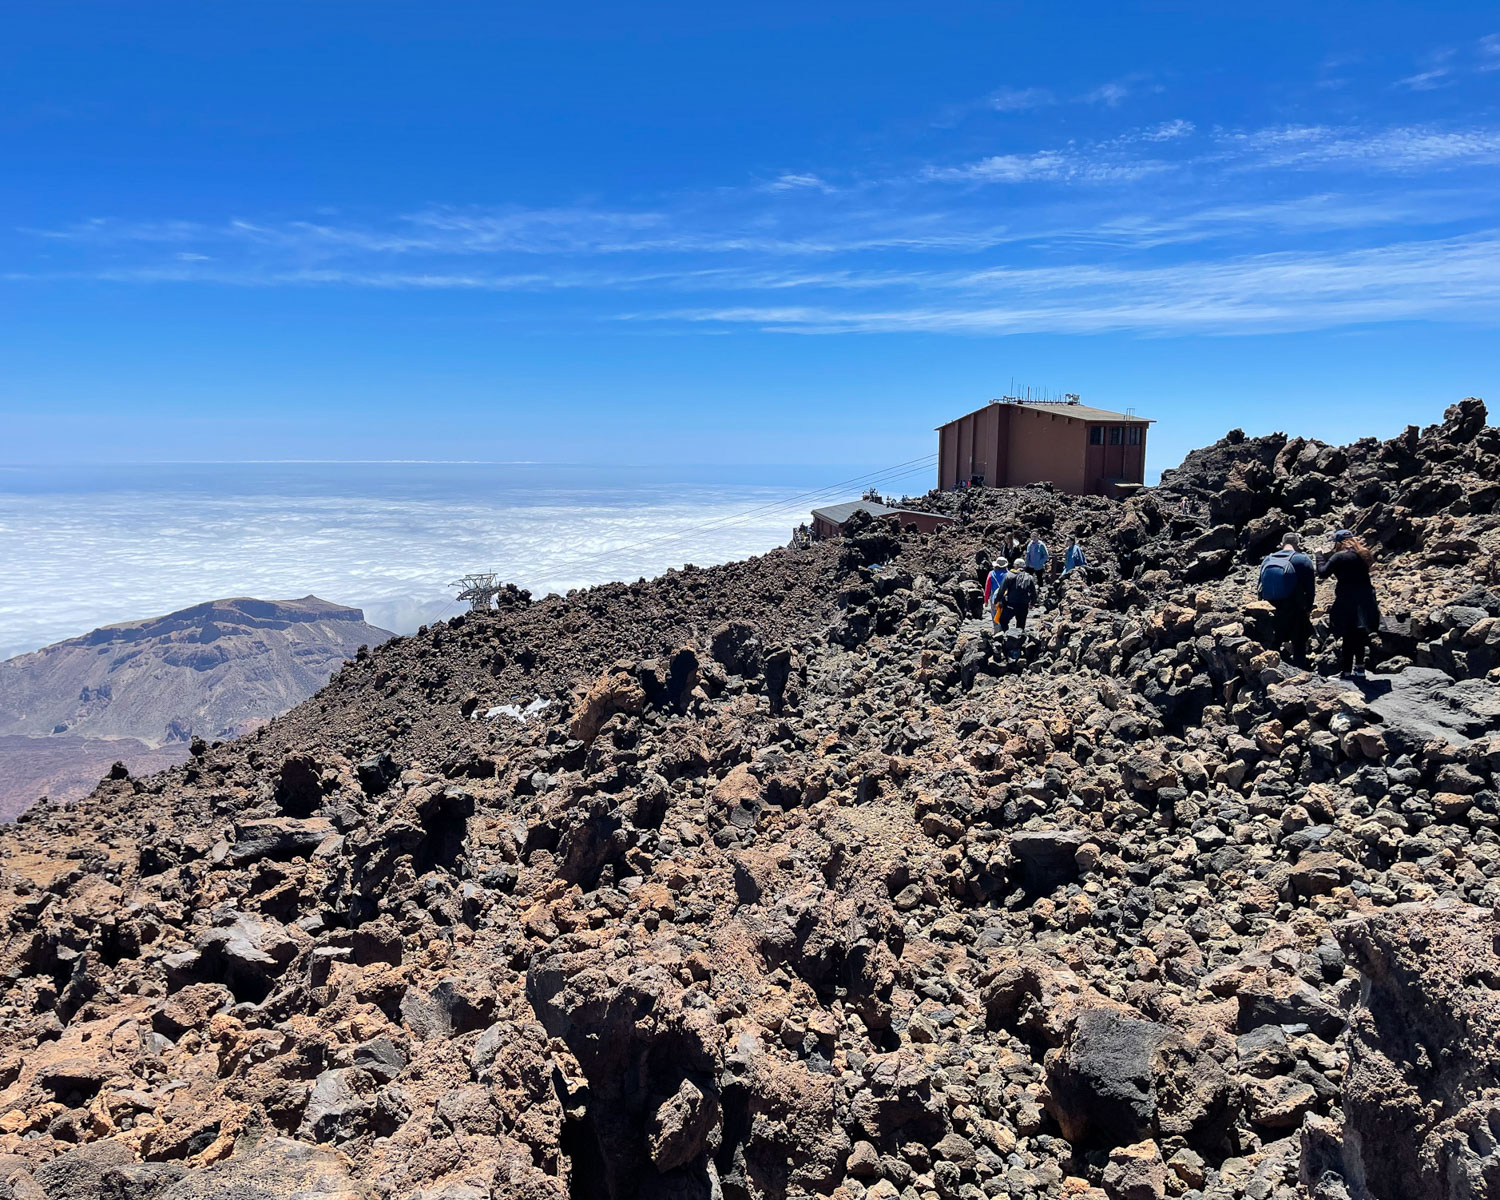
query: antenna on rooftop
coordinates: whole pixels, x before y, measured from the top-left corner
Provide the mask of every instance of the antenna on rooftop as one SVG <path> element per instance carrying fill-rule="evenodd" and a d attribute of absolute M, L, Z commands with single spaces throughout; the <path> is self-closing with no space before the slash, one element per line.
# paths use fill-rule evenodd
<path fill-rule="evenodd" d="M 504 589 L 495 573 L 470 573 L 453 582 L 448 586 L 460 589 L 456 599 L 460 601 L 469 600 L 471 611 L 478 612 L 488 611 L 491 607 L 494 596 Z"/>

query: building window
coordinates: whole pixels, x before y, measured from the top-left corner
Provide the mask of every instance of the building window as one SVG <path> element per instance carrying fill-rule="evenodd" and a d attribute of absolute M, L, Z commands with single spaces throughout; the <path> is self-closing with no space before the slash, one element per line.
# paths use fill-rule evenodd
<path fill-rule="evenodd" d="M 1114 447 L 1122 444 L 1122 429 L 1118 426 L 1112 426 L 1109 431 L 1109 444 Z"/>
<path fill-rule="evenodd" d="M 1127 445 L 1138 446 L 1142 444 L 1142 430 L 1140 426 L 1131 426 L 1128 431 Z"/>
<path fill-rule="evenodd" d="M 1094 426 L 1090 428 L 1090 445 L 1104 445 L 1104 428 L 1101 426 Z"/>

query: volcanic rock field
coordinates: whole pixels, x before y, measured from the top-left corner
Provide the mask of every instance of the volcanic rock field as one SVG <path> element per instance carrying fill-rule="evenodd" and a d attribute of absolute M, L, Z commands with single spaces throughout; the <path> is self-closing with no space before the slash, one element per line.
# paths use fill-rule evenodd
<path fill-rule="evenodd" d="M 812 548 L 534 601 L 525 593 L 358 655 L 315 697 L 247 737 L 194 747 L 188 763 L 143 779 L 118 768 L 81 802 L 33 809 L 0 832 L 0 1200 L 264 1200 L 549 1200 L 1350 1198 L 1464 1200 L 1500 1194 L 1500 567 L 1500 433 L 1470 399 L 1430 427 L 1344 446 L 1234 432 L 1124 503 L 1033 488 L 936 494 L 910 503 L 960 518 L 927 536 L 866 519 Z M 1258 561 L 1290 529 L 1318 548 L 1341 526 L 1367 539 L 1385 622 L 1365 681 L 1338 680 L 1330 643 L 1307 674 L 1266 646 L 1269 608 L 1254 598 Z M 1094 565 L 1048 588 L 1027 638 L 998 636 L 980 618 L 982 583 L 1000 539 L 1032 530 L 1084 540 Z"/>

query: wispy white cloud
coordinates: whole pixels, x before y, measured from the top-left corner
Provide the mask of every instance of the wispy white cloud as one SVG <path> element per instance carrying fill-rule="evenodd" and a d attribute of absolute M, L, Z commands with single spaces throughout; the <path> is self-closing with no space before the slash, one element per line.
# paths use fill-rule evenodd
<path fill-rule="evenodd" d="M 1395 86 L 1415 91 L 1428 91 L 1451 85 L 1454 81 L 1451 67 L 1439 66 L 1396 80 Z"/>
<path fill-rule="evenodd" d="M 955 221 L 950 213 L 907 204 L 795 214 L 785 220 L 761 212 L 688 213 L 598 214 L 580 214 L 560 229 L 547 214 L 438 209 L 401 218 L 386 230 L 300 222 L 275 225 L 238 220 L 215 226 L 200 226 L 199 242 L 207 248 L 237 243 L 257 254 L 238 268 L 266 283 L 319 282 L 320 271 L 332 282 L 342 272 L 378 283 L 386 277 L 484 278 L 447 267 L 393 273 L 370 260 L 430 258 L 447 264 L 455 259 L 509 255 L 579 258 L 655 254 L 813 256 L 883 250 L 976 251 L 1013 239 L 987 215 L 976 221 Z M 155 225 L 118 221 L 100 221 L 44 232 L 50 240 L 122 246 L 136 241 L 149 246 L 156 241 Z M 123 268 L 112 263 L 102 268 L 124 279 L 129 272 L 156 272 L 163 282 L 188 259 L 180 251 L 169 268 L 154 263 Z M 9 278 L 83 276 L 51 267 L 40 272 L 10 271 Z M 500 276 L 502 283 L 531 273 L 521 271 Z M 361 258 L 360 266 L 345 265 L 350 258 Z"/>
<path fill-rule="evenodd" d="M 959 166 L 949 167 L 927 167 L 922 176 L 929 180 L 968 182 L 1022 182 L 1060 178 L 1069 165 L 1069 158 L 1060 151 L 1043 151 L 1035 153 L 995 155 Z"/>
<path fill-rule="evenodd" d="M 1028 153 L 994 155 L 955 166 L 925 168 L 920 177 L 930 181 L 989 184 L 1043 182 L 1101 184 L 1127 182 L 1171 170 L 1173 164 L 1153 159 L 1135 159 L 1091 150 L 1055 149 Z"/>
<path fill-rule="evenodd" d="M 289 270 L 268 270 L 253 266 L 220 265 L 209 256 L 178 256 L 176 264 L 161 266 L 102 267 L 86 270 L 62 271 L 6 272 L 1 278 L 11 281 L 50 281 L 83 280 L 128 284 L 210 284 L 254 288 L 331 286 L 387 290 L 535 291 L 620 285 L 630 282 L 628 277 L 610 277 L 602 274 L 582 277 L 538 273 L 526 275 L 489 275 L 477 273 L 409 272 L 316 268 Z"/>
<path fill-rule="evenodd" d="M 1178 332 L 1320 327 L 1373 320 L 1495 320 L 1494 166 L 1500 165 L 1500 129 L 1475 116 L 1466 123 L 1301 123 L 1242 128 L 1202 127 L 1187 116 L 1130 125 L 1110 111 L 1163 85 L 1136 73 L 1082 91 L 1014 82 L 957 107 L 955 114 L 1036 113 L 1035 119 L 994 120 L 944 141 L 924 124 L 920 141 L 869 162 L 749 169 L 740 185 L 706 187 L 625 204 L 441 205 L 379 217 L 348 206 L 297 219 L 246 214 L 216 221 L 96 219 L 30 233 L 39 253 L 12 261 L 9 281 L 87 279 L 133 284 L 555 295 L 547 311 L 664 322 L 675 332 L 742 326 L 817 333 L 912 330 L 1001 334 L 1020 330 Z M 1426 89 L 1458 73 L 1500 67 L 1500 34 L 1420 61 L 1402 91 Z M 1067 105 L 1071 128 L 1096 128 L 1096 137 L 1050 138 L 1043 133 Z"/>
<path fill-rule="evenodd" d="M 1500 33 L 1483 36 L 1471 45 L 1462 48 L 1446 47 L 1429 52 L 1418 59 L 1419 71 L 1395 81 L 1394 87 L 1414 91 L 1429 91 L 1458 84 L 1467 76 L 1500 70 Z"/>
<path fill-rule="evenodd" d="M 1118 106 L 1130 93 L 1130 89 L 1125 84 L 1117 82 L 1110 82 L 1093 89 L 1081 98 L 1087 102 L 1103 104 L 1112 107 Z"/>
<path fill-rule="evenodd" d="M 1397 80 L 1394 86 L 1414 91 L 1428 91 L 1452 85 L 1456 80 L 1455 51 L 1451 48 L 1443 48 L 1423 56 L 1420 71 Z"/>
<path fill-rule="evenodd" d="M 1137 136 L 1142 141 L 1171 141 L 1189 136 L 1194 132 L 1196 127 L 1193 122 L 1182 119 L 1175 119 L 1141 131 Z"/>
<path fill-rule="evenodd" d="M 1318 192 L 1279 200 L 1191 206 L 1177 210 L 1159 209 L 1116 215 L 1077 235 L 1095 241 L 1139 250 L 1219 238 L 1263 237 L 1276 234 L 1308 235 L 1331 232 L 1393 228 L 1411 229 L 1452 224 L 1493 217 L 1494 207 L 1487 191 L 1426 190 L 1381 196 L 1364 193 Z"/>
<path fill-rule="evenodd" d="M 236 218 L 217 224 L 181 221 L 129 221 L 99 218 L 53 229 L 28 229 L 23 231 L 55 241 L 110 245 L 128 243 L 238 243 L 301 253 L 363 252 L 381 254 L 526 252 L 540 254 L 607 251 L 616 245 L 644 239 L 652 231 L 666 231 L 671 223 L 669 214 L 651 211 L 621 211 L 583 208 L 477 209 L 438 206 L 403 216 L 382 229 L 300 220 L 279 223 Z"/>
<path fill-rule="evenodd" d="M 36 237 L 58 241 L 105 243 L 124 240 L 148 243 L 170 243 L 199 242 L 212 235 L 212 227 L 199 222 L 183 221 L 141 221 L 123 222 L 107 218 L 94 218 L 57 228 L 21 227 L 20 232 Z"/>
<path fill-rule="evenodd" d="M 1199 244 L 1231 251 L 1248 245 L 1293 245 L 1328 235 L 1410 239 L 1415 230 L 1494 220 L 1492 193 L 1478 187 L 1323 190 L 1275 199 L 1195 204 L 1199 189 L 1173 189 L 1176 200 L 1153 188 L 1068 193 L 1064 203 L 1014 209 L 1007 224 L 996 224 L 988 205 L 923 210 L 911 206 L 912 196 L 898 192 L 887 209 L 865 208 L 845 219 L 842 208 L 819 230 L 804 226 L 796 236 L 650 233 L 638 252 L 627 256 L 617 243 L 609 253 L 494 260 L 513 269 L 484 269 L 487 256 L 356 255 L 299 266 L 253 258 L 175 254 L 167 261 L 8 273 L 8 279 L 90 279 L 123 284 L 194 284 L 256 288 L 316 288 L 396 291 L 584 294 L 593 297 L 720 293 L 726 296 L 940 290 L 980 286 L 986 266 L 998 257 L 1020 265 L 1042 252 L 1061 269 L 1080 269 L 1091 258 L 1108 259 L 1121 254 L 1165 256 Z M 1063 173 L 1072 167 L 1032 162 L 1015 169 Z M 647 250 L 648 245 L 673 247 L 671 255 Z"/>
<path fill-rule="evenodd" d="M 667 199 L 657 206 L 638 210 L 573 206 L 532 209 L 436 206 L 370 224 L 334 219 L 271 221 L 239 217 L 220 222 L 91 220 L 57 228 L 25 231 L 51 244 L 110 249 L 91 270 L 146 282 L 234 280 L 264 285 L 338 282 L 349 286 L 499 289 L 533 285 L 531 267 L 479 273 L 461 260 L 486 256 L 550 258 L 740 256 L 802 257 L 879 252 L 976 253 L 1060 226 L 1043 208 L 1069 202 L 1063 191 L 1078 190 L 1077 204 L 1088 204 L 1087 193 L 1113 189 L 1118 207 L 1162 211 L 1167 183 L 1192 181 L 1198 195 L 1253 170 L 1268 180 L 1279 171 L 1284 189 L 1301 189 L 1295 177 L 1311 172 L 1406 175 L 1500 165 L 1500 129 L 1479 125 L 1366 128 L 1310 124 L 1200 133 L 1191 120 L 1178 118 L 1097 140 L 1000 152 L 958 163 L 934 163 L 836 188 L 820 170 L 789 171 L 745 190 Z M 1032 187 L 1026 209 L 1008 209 L 1001 228 L 974 198 L 946 191 L 954 185 Z M 91 274 L 87 268 L 53 255 L 30 271 L 12 270 L 11 278 Z M 168 261 L 124 261 L 129 246 L 174 252 Z M 1149 181 L 1156 192 L 1129 186 Z M 1063 213 L 1060 237 L 1070 236 Z"/>
<path fill-rule="evenodd" d="M 669 229 L 672 217 L 661 212 L 605 210 L 578 208 L 507 210 L 500 211 L 450 208 L 431 208 L 406 217 L 406 222 L 436 240 L 438 250 L 513 251 L 528 253 L 549 253 L 583 251 L 608 251 L 617 244 L 628 245 L 641 237 Z"/>
<path fill-rule="evenodd" d="M 1345 70 L 1364 61 L 1364 54 L 1360 52 L 1341 52 L 1325 56 L 1319 65 L 1317 76 L 1314 82 L 1316 88 L 1324 90 L 1337 90 L 1346 87 L 1352 81 Z"/>
<path fill-rule="evenodd" d="M 985 106 L 995 111 L 1007 113 L 1029 111 L 1057 104 L 1057 98 L 1050 89 L 1041 87 L 1026 87 L 1022 88 L 1002 87 L 989 95 L 985 101 Z"/>
<path fill-rule="evenodd" d="M 1454 128 L 1409 125 L 1374 129 L 1321 125 L 1281 125 L 1246 131 L 1216 131 L 1214 151 L 1163 157 L 1172 145 L 1190 140 L 1197 130 L 1192 121 L 1176 119 L 1100 141 L 1032 151 L 1003 153 L 955 165 L 934 165 L 924 168 L 917 178 L 933 182 L 1114 184 L 1142 180 L 1176 171 L 1245 171 L 1330 169 L 1402 173 L 1500 165 L 1500 128 L 1477 126 Z M 1147 144 L 1153 147 L 1147 155 L 1140 153 Z"/>
<path fill-rule="evenodd" d="M 772 192 L 810 190 L 831 193 L 836 189 L 818 175 L 807 173 L 787 173 L 781 175 L 766 185 L 764 189 Z"/>
<path fill-rule="evenodd" d="M 1113 108 L 1118 107 L 1128 98 L 1141 92 L 1159 93 L 1165 90 L 1163 85 L 1153 81 L 1149 75 L 1144 73 L 1134 73 L 1124 77 L 1104 83 L 1087 91 L 1078 97 L 1079 102 Z"/>
<path fill-rule="evenodd" d="M 1149 75 L 1138 73 L 1115 80 L 1111 80 L 1078 94 L 1062 96 L 1051 87 L 1038 85 L 1004 85 L 980 97 L 945 107 L 934 123 L 940 128 L 946 128 L 978 113 L 1028 113 L 1059 105 L 1101 105 L 1108 108 L 1118 108 L 1132 95 L 1140 91 L 1159 92 L 1165 89 L 1160 85 L 1151 83 Z"/>
<path fill-rule="evenodd" d="M 1221 145 L 1234 157 L 1241 159 L 1241 166 L 1256 169 L 1271 167 L 1302 169 L 1332 167 L 1404 172 L 1471 166 L 1500 164 L 1500 129 L 1481 127 L 1446 129 L 1428 126 L 1402 126 L 1373 130 L 1317 125 L 1292 125 L 1221 135 Z"/>
<path fill-rule="evenodd" d="M 822 306 L 736 306 L 671 312 L 668 319 L 799 333 L 915 332 L 993 335 L 1028 333 L 1074 333 L 1213 334 L 1318 329 L 1375 322 L 1440 318 L 1492 322 L 1500 315 L 1500 230 L 1479 237 L 1411 242 L 1372 249 L 1321 253 L 1281 253 L 1143 267 L 1088 264 L 1051 268 L 997 269 L 950 280 L 951 300 L 892 308 L 851 309 Z"/>

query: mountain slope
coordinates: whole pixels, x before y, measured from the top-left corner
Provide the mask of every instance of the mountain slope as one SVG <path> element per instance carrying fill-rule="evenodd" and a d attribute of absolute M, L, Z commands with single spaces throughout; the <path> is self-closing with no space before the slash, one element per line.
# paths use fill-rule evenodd
<path fill-rule="evenodd" d="M 190 747 L 179 742 L 153 748 L 134 738 L 87 738 L 63 734 L 44 737 L 0 735 L 0 819 L 10 819 L 32 801 L 44 796 L 58 803 L 86 796 L 118 761 L 125 763 L 130 770 L 144 774 L 161 770 L 187 759 Z"/>
<path fill-rule="evenodd" d="M 837 542 L 459 617 L 356 657 L 315 697 L 253 733 L 149 779 L 111 778 L 75 807 L 35 810 L 0 836 L 0 1156 L 17 1195 L 144 1194 L 178 1200 L 251 1192 L 455 1200 L 1139 1198 L 1483 1195 L 1500 1173 L 1494 905 L 1500 901 L 1500 595 L 1493 591 L 1500 540 L 1500 434 L 1471 401 L 1428 430 L 1336 449 L 1286 437 L 1223 440 L 1152 491 L 1122 503 L 1031 488 L 926 497 L 960 521 L 931 535 L 855 520 Z M 1260 548 L 1291 526 L 1320 541 L 1344 525 L 1380 548 L 1376 585 L 1391 621 L 1363 686 L 1290 669 L 1263 641 L 1267 612 L 1253 597 Z M 1003 535 L 1027 529 L 1084 537 L 1096 565 L 1055 591 L 1028 638 L 1001 637 L 977 618 L 991 550 Z"/>

